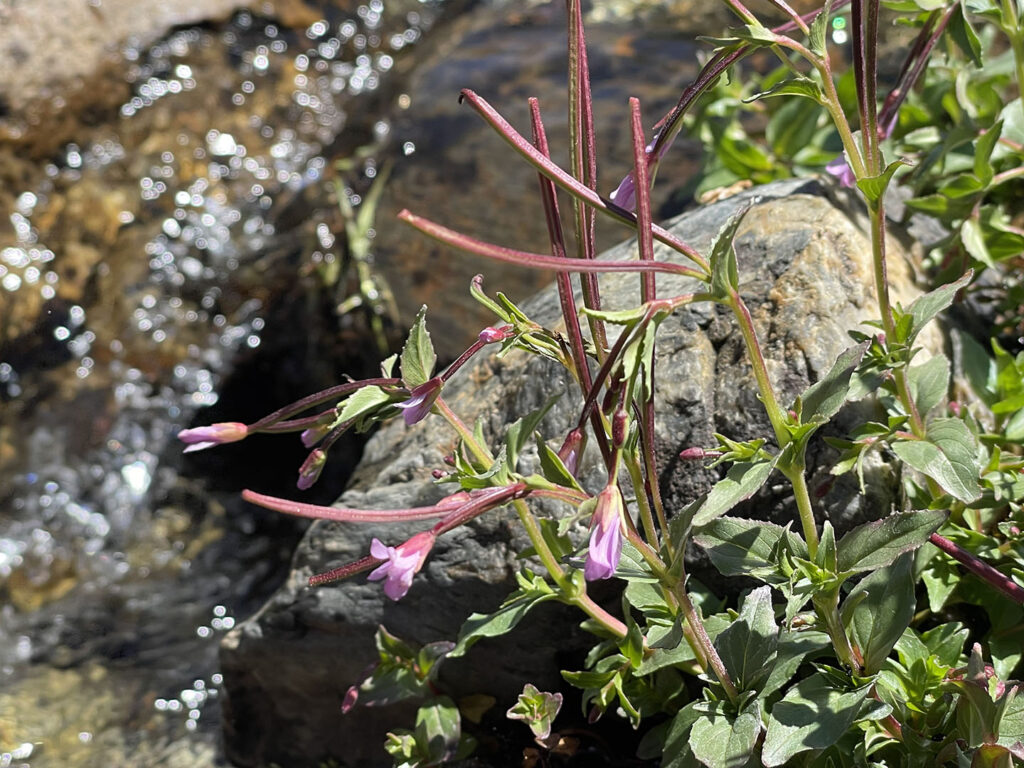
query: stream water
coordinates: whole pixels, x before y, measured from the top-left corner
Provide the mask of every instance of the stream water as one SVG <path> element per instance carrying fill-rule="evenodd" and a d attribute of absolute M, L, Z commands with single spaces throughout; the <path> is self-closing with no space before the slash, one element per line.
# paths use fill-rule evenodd
<path fill-rule="evenodd" d="M 85 766 L 208 765 L 217 762 L 217 642 L 239 614 L 251 613 L 279 580 L 300 528 L 241 506 L 236 492 L 255 472 L 286 493 L 302 454 L 261 443 L 196 461 L 184 461 L 172 436 L 205 408 L 202 420 L 216 419 L 219 407 L 232 419 L 252 418 L 335 378 L 341 365 L 358 365 L 343 348 L 344 327 L 323 327 L 325 342 L 311 343 L 310 325 L 335 322 L 318 291 L 316 266 L 342 257 L 331 186 L 334 159 L 386 139 L 390 71 L 439 16 L 439 5 L 406 0 L 370 0 L 363 4 L 305 4 L 282 20 L 243 10 L 226 23 L 178 29 L 148 49 L 125 47 L 122 75 L 131 92 L 115 113 L 83 124 L 77 140 L 35 165 L 16 160 L 24 187 L 11 191 L 10 227 L 0 231 L 0 766 Z M 347 194 L 358 204 L 359 183 L 373 174 L 374 155 L 358 160 Z M 318 500 L 336 496 L 344 477 L 327 478 Z M 252 385 L 231 384 L 240 369 Z"/>

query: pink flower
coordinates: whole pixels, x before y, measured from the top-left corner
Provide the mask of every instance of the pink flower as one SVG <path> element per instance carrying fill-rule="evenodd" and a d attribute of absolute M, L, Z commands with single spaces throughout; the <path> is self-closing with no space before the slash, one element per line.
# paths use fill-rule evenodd
<path fill-rule="evenodd" d="M 239 441 L 245 438 L 248 432 L 247 425 L 236 422 L 229 422 L 225 423 L 218 423 L 202 427 L 182 430 L 177 435 L 178 439 L 187 444 L 184 452 L 193 452 L 206 449 L 221 444 Z"/>
<path fill-rule="evenodd" d="M 835 177 L 841 186 L 846 187 L 853 187 L 856 183 L 856 177 L 845 157 L 845 153 L 841 153 L 825 166 L 825 170 L 831 175 Z"/>
<path fill-rule="evenodd" d="M 636 206 L 636 190 L 634 173 L 631 173 L 624 177 L 616 189 L 610 194 L 610 200 L 620 207 L 629 211 L 634 211 Z M 645 147 L 645 153 L 650 176 L 654 167 L 659 163 L 671 144 L 671 140 L 665 143 L 655 157 L 651 158 L 657 138 L 657 134 L 652 142 Z"/>
<path fill-rule="evenodd" d="M 411 426 L 426 418 L 441 392 L 443 383 L 440 377 L 435 377 L 411 390 L 409 399 L 402 403 L 398 403 L 397 407 L 404 410 L 403 417 L 407 426 Z"/>
<path fill-rule="evenodd" d="M 384 591 L 387 596 L 394 601 L 401 599 L 407 592 L 411 585 L 414 574 L 420 570 L 435 541 L 435 535 L 428 530 L 417 534 L 396 548 L 388 547 L 374 537 L 371 543 L 370 554 L 375 558 L 386 561 L 369 574 L 368 579 L 374 581 L 385 579 Z"/>
<path fill-rule="evenodd" d="M 585 579 L 589 581 L 611 578 L 614 574 L 621 556 L 624 508 L 621 496 L 617 487 L 612 484 L 603 489 L 597 498 L 597 507 L 591 522 L 590 542 L 584 570 Z"/>

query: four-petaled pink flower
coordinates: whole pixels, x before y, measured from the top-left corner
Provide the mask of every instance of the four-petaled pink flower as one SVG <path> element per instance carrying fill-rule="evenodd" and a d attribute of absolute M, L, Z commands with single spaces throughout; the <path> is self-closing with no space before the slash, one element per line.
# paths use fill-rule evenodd
<path fill-rule="evenodd" d="M 604 488 L 597 497 L 597 508 L 592 518 L 588 552 L 583 575 L 589 581 L 611 578 L 614 574 L 621 556 L 624 509 L 621 494 L 616 486 L 610 485 Z"/>
<path fill-rule="evenodd" d="M 239 441 L 245 438 L 248 432 L 247 425 L 236 422 L 228 422 L 226 423 L 218 423 L 202 427 L 182 430 L 177 435 L 178 439 L 187 444 L 184 452 L 194 452 L 221 444 Z"/>
<path fill-rule="evenodd" d="M 415 535 L 397 547 L 388 547 L 376 538 L 371 539 L 370 553 L 373 557 L 386 561 L 369 574 L 368 579 L 374 581 L 385 579 L 384 592 L 391 600 L 396 601 L 402 598 L 410 588 L 414 574 L 419 571 L 433 546 L 436 537 L 431 531 L 425 531 Z"/>
<path fill-rule="evenodd" d="M 846 187 L 853 187 L 856 183 L 856 177 L 846 158 L 845 153 L 841 153 L 825 166 L 825 170 L 831 175 L 835 177 L 841 186 Z"/>
<path fill-rule="evenodd" d="M 403 418 L 407 426 L 411 426 L 422 420 L 427 416 L 442 390 L 443 384 L 441 377 L 436 377 L 410 390 L 410 396 L 405 402 L 397 403 L 397 407 L 404 410 Z"/>

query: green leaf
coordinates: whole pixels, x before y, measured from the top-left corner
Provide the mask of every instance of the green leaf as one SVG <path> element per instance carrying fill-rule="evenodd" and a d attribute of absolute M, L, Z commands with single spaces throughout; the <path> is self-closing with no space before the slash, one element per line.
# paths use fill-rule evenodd
<path fill-rule="evenodd" d="M 934 479 L 946 492 L 960 501 L 970 504 L 981 497 L 981 489 L 978 484 L 978 445 L 975 436 L 964 422 L 958 419 L 933 419 L 928 425 L 925 435 L 927 440 L 896 442 L 892 445 L 893 452 L 910 466 Z M 925 445 L 924 449 L 914 449 L 909 445 Z"/>
<path fill-rule="evenodd" d="M 717 636 L 714 645 L 738 689 L 742 691 L 755 690 L 768 677 L 774 662 L 779 631 L 776 624 L 771 598 L 771 587 L 763 585 L 746 596 L 739 615 L 728 628 Z"/>
<path fill-rule="evenodd" d="M 451 699 L 446 696 L 438 696 L 418 708 L 415 733 L 418 744 L 426 749 L 430 764 L 439 764 L 454 757 L 458 749 L 461 736 L 461 718 L 457 707 Z"/>
<path fill-rule="evenodd" d="M 537 434 L 536 437 L 539 459 L 543 476 L 549 482 L 566 487 L 582 490 L 576 479 L 569 471 L 556 452 L 551 448 Z"/>
<path fill-rule="evenodd" d="M 975 438 L 963 421 L 953 418 L 934 419 L 927 425 L 926 440 L 901 441 L 893 443 L 891 447 L 898 457 L 908 465 L 936 481 L 946 492 L 963 502 L 970 503 L 980 498 L 981 492 L 978 481 L 979 471 Z"/>
<path fill-rule="evenodd" d="M 523 692 L 518 696 L 517 703 L 507 711 L 506 716 L 510 719 L 523 721 L 532 731 L 536 739 L 541 740 L 547 739 L 551 732 L 553 722 L 559 711 L 564 697 L 561 693 L 554 693 L 542 692 L 534 684 L 528 683 L 524 687 Z"/>
<path fill-rule="evenodd" d="M 762 750 L 762 763 L 769 768 L 784 765 L 795 756 L 810 749 L 821 750 L 833 745 L 857 719 L 862 703 L 870 693 L 872 686 L 868 684 L 849 691 L 838 691 L 819 673 L 801 681 L 787 692 L 783 699 L 774 705 L 769 716 L 768 726 Z"/>
<path fill-rule="evenodd" d="M 977 35 L 966 16 L 962 4 L 956 3 L 947 27 L 947 32 L 957 46 L 972 62 L 979 70 L 983 65 L 981 44 Z"/>
<path fill-rule="evenodd" d="M 520 575 L 520 588 L 514 592 L 505 600 L 497 611 L 491 614 L 472 613 L 461 628 L 456 646 L 448 656 L 455 658 L 461 656 L 478 640 L 485 637 L 499 636 L 508 632 L 516 626 L 535 605 L 556 598 L 556 595 L 541 577 L 531 574 L 532 580 Z"/>
<path fill-rule="evenodd" d="M 811 146 L 818 131 L 818 117 L 824 113 L 819 103 L 806 99 L 788 99 L 772 115 L 765 129 L 765 137 L 777 157 L 791 159 L 795 162 L 797 155 Z"/>
<path fill-rule="evenodd" d="M 708 702 L 696 701 L 688 704 L 681 709 L 672 720 L 667 733 L 662 759 L 662 768 L 694 768 L 699 764 L 693 754 L 689 744 L 689 736 L 693 725 L 707 713 Z"/>
<path fill-rule="evenodd" d="M 828 635 L 823 632 L 805 630 L 801 631 L 783 630 L 778 639 L 776 660 L 771 672 L 761 689 L 759 697 L 764 699 L 787 684 L 797 672 L 800 665 L 807 656 L 824 650 L 831 647 L 831 641 Z"/>
<path fill-rule="evenodd" d="M 707 524 L 694 538 L 695 542 L 706 550 L 716 568 L 725 576 L 752 576 L 770 584 L 786 582 L 789 577 L 780 573 L 777 564 L 777 551 L 784 537 L 789 549 L 796 557 L 808 558 L 807 546 L 800 537 L 786 528 L 767 522 L 730 517 L 720 517 Z"/>
<path fill-rule="evenodd" d="M 838 543 L 838 569 L 841 573 L 873 570 L 890 565 L 900 556 L 917 548 L 927 541 L 929 536 L 940 527 L 949 514 L 943 510 L 923 510 L 904 513 L 897 513 L 881 520 L 866 523 L 848 532 Z"/>
<path fill-rule="evenodd" d="M 973 276 L 973 271 L 969 270 L 962 277 L 955 281 L 942 286 L 917 298 L 907 310 L 913 319 L 910 334 L 905 341 L 910 344 L 930 320 L 952 304 L 957 292 L 969 284 Z"/>
<path fill-rule="evenodd" d="M 409 389 L 425 383 L 431 378 L 436 360 L 435 354 L 429 333 L 426 328 L 425 316 L 427 308 L 425 304 L 418 312 L 406 342 L 401 353 L 400 366 L 403 382 Z"/>
<path fill-rule="evenodd" d="M 811 51 L 819 56 L 825 56 L 827 51 L 827 34 L 829 29 L 829 25 L 831 12 L 831 0 L 829 0 L 811 24 L 809 35 L 809 47 Z"/>
<path fill-rule="evenodd" d="M 922 364 L 910 367 L 907 372 L 907 377 L 911 395 L 921 416 L 925 417 L 932 409 L 945 402 L 948 390 L 950 377 L 950 362 L 944 355 L 938 354 Z"/>
<path fill-rule="evenodd" d="M 761 721 L 756 712 L 746 712 L 736 717 L 730 717 L 721 711 L 724 707 L 723 702 L 715 702 L 720 706 L 695 722 L 690 730 L 689 743 L 695 757 L 708 768 L 741 768 L 749 763 L 762 727 Z"/>
<path fill-rule="evenodd" d="M 693 517 L 693 527 L 699 529 L 727 512 L 742 501 L 751 497 L 767 480 L 774 466 L 775 459 L 759 461 L 735 463 L 729 470 L 726 476 L 713 487 Z"/>
<path fill-rule="evenodd" d="M 851 641 L 862 655 L 864 674 L 873 674 L 878 671 L 913 617 L 916 605 L 911 554 L 903 554 L 892 565 L 876 571 L 857 584 L 845 600 L 854 607 L 851 614 L 844 604 L 843 619 L 847 626 Z"/>
<path fill-rule="evenodd" d="M 875 205 L 882 199 L 891 180 L 896 171 L 902 166 L 909 165 L 907 161 L 899 159 L 889 164 L 879 175 L 857 180 L 857 185 L 870 205 Z"/>
<path fill-rule="evenodd" d="M 392 403 L 392 398 L 378 386 L 366 386 L 356 391 L 346 398 L 337 419 L 339 424 L 350 420 L 357 422 L 362 430 L 365 425 L 362 420 L 372 415 L 383 406 Z"/>
<path fill-rule="evenodd" d="M 801 76 L 783 81 L 764 91 L 759 92 L 742 100 L 745 104 L 761 99 L 777 96 L 790 95 L 804 97 L 820 104 L 824 101 L 822 90 L 818 84 L 809 78 Z"/>
<path fill-rule="evenodd" d="M 735 250 L 732 245 L 739 227 L 751 206 L 747 205 L 729 219 L 717 235 L 712 245 L 709 261 L 712 274 L 711 282 L 712 294 L 717 300 L 725 300 L 738 289 L 739 282 Z"/>
<path fill-rule="evenodd" d="M 528 440 L 533 436 L 534 432 L 547 413 L 563 394 L 561 392 L 549 398 L 542 406 L 508 426 L 505 437 L 507 464 L 511 471 L 516 471 L 520 452 Z"/>
<path fill-rule="evenodd" d="M 805 423 L 815 420 L 827 421 L 842 407 L 850 388 L 851 379 L 871 342 L 864 342 L 846 350 L 839 355 L 828 372 L 801 395 L 802 410 L 801 418 Z"/>
<path fill-rule="evenodd" d="M 618 325 L 631 326 L 643 318 L 647 311 L 647 307 L 643 305 L 623 310 L 601 310 L 585 307 L 581 307 L 579 311 L 581 314 L 598 319 L 611 324 Z"/>
<path fill-rule="evenodd" d="M 974 174 L 983 182 L 986 187 L 991 183 L 994 173 L 991 162 L 991 158 L 1002 132 L 1003 122 L 1000 120 L 978 137 L 975 142 L 974 159 Z"/>

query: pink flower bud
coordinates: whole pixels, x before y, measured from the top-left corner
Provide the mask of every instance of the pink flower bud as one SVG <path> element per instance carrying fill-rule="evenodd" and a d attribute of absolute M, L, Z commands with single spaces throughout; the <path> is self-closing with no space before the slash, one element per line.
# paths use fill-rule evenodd
<path fill-rule="evenodd" d="M 962 405 L 957 401 L 950 401 L 949 405 L 949 409 L 952 414 L 957 417 L 961 417 Z"/>
<path fill-rule="evenodd" d="M 441 392 L 443 383 L 440 377 L 435 377 L 411 390 L 409 399 L 402 403 L 398 403 L 397 407 L 404 410 L 403 418 L 407 426 L 411 426 L 422 420 L 429 414 L 431 409 Z"/>
<path fill-rule="evenodd" d="M 194 452 L 221 444 L 239 441 L 245 438 L 248 432 L 247 425 L 236 422 L 228 422 L 226 423 L 218 423 L 207 426 L 183 430 L 178 433 L 177 438 L 188 445 L 183 452 Z"/>
<path fill-rule="evenodd" d="M 628 416 L 624 410 L 618 408 L 613 415 L 612 424 L 612 443 L 617 447 L 621 447 L 626 442 L 628 423 Z"/>
<path fill-rule="evenodd" d="M 329 433 L 331 426 L 330 422 L 325 424 L 318 424 L 303 431 L 300 436 L 304 447 L 311 448 Z"/>
<path fill-rule="evenodd" d="M 573 429 L 567 436 L 562 446 L 558 452 L 558 456 L 565 466 L 569 473 L 575 476 L 578 468 L 578 464 L 583 441 L 583 432 L 579 429 Z"/>
<path fill-rule="evenodd" d="M 698 447 L 690 447 L 680 451 L 679 458 L 685 461 L 696 461 L 704 459 L 708 455 L 704 448 Z"/>
<path fill-rule="evenodd" d="M 614 574 L 621 556 L 624 521 L 624 508 L 620 492 L 615 485 L 609 485 L 603 489 L 597 498 L 597 507 L 592 518 L 589 546 L 584 571 L 585 579 L 589 581 L 611 578 Z"/>
<path fill-rule="evenodd" d="M 347 690 L 342 702 L 341 709 L 342 714 L 347 714 L 355 705 L 359 696 L 359 689 L 357 685 L 353 685 Z"/>
<path fill-rule="evenodd" d="M 505 325 L 497 328 L 493 327 L 488 327 L 482 330 L 478 337 L 481 342 L 488 344 L 502 341 L 510 337 L 514 331 L 514 327 L 510 325 Z"/>
<path fill-rule="evenodd" d="M 305 490 L 311 487 L 318 479 L 326 462 L 327 456 L 325 451 L 319 448 L 312 451 L 299 469 L 299 479 L 296 486 L 301 490 Z"/>
<path fill-rule="evenodd" d="M 371 541 L 370 554 L 375 558 L 386 561 L 368 575 L 368 579 L 372 581 L 385 580 L 384 592 L 393 601 L 400 600 L 409 590 L 414 574 L 420 570 L 435 541 L 435 535 L 428 531 L 416 534 L 398 547 L 388 547 L 375 538 Z"/>

